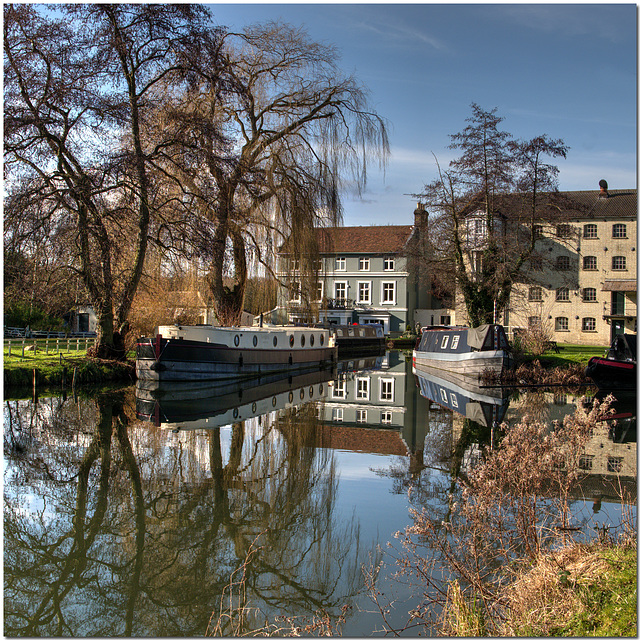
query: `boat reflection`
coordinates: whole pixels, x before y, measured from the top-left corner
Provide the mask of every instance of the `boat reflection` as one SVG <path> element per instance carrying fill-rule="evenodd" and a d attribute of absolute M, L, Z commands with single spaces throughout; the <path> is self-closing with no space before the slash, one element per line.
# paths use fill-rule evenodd
<path fill-rule="evenodd" d="M 470 382 L 468 378 L 453 374 L 441 377 L 419 370 L 414 367 L 413 372 L 422 396 L 435 403 L 485 427 L 493 427 L 498 425 L 504 420 L 509 404 L 509 392 L 501 387 L 484 388 L 477 384 Z"/>
<path fill-rule="evenodd" d="M 300 406 L 309 402 L 321 400 L 326 396 L 328 387 L 344 374 L 358 370 L 369 370 L 382 366 L 382 356 L 354 359 L 341 361 L 332 369 L 323 369 L 295 375 L 280 372 L 247 380 L 201 381 L 172 381 L 138 380 L 135 388 L 137 419 L 153 422 L 156 426 L 174 430 L 207 429 L 220 427 L 264 415 L 272 411 Z"/>

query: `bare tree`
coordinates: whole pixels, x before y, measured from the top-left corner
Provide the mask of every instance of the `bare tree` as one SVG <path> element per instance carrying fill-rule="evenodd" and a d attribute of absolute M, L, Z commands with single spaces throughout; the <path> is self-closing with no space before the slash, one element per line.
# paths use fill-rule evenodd
<path fill-rule="evenodd" d="M 285 238 L 290 238 L 298 256 L 302 256 L 309 269 L 316 249 L 314 228 L 324 224 L 336 224 L 341 217 L 340 191 L 346 186 L 362 189 L 366 182 L 367 162 L 373 155 L 383 163 L 389 151 L 384 120 L 368 108 L 365 90 L 351 77 L 343 76 L 336 67 L 337 54 L 332 47 L 311 41 L 304 31 L 281 23 L 269 23 L 224 36 L 224 90 L 212 90 L 207 68 L 198 67 L 201 81 L 165 105 L 165 118 L 158 121 L 173 142 L 166 147 L 163 170 L 174 184 L 168 188 L 191 221 L 192 242 L 198 256 L 209 263 L 208 283 L 218 318 L 224 324 L 236 324 L 241 314 L 250 264 L 259 265 L 262 272 L 273 275 L 275 253 Z"/>
<path fill-rule="evenodd" d="M 184 81 L 190 66 L 188 52 L 196 58 L 216 36 L 206 21 L 209 15 L 203 8 L 191 5 L 66 5 L 53 9 L 41 5 L 5 5 L 4 16 L 5 72 L 5 167 L 9 188 L 6 223 L 10 234 L 27 211 L 47 218 L 50 225 L 65 229 L 74 254 L 69 265 L 81 276 L 97 313 L 100 333 L 97 354 L 103 357 L 123 357 L 128 314 L 142 273 L 153 215 L 161 206 L 160 195 L 151 178 L 150 163 L 158 151 L 153 142 L 142 138 L 145 119 L 158 101 L 158 91 Z"/>
<path fill-rule="evenodd" d="M 491 321 L 495 308 L 499 314 L 506 308 L 515 282 L 521 277 L 535 253 L 537 237 L 534 226 L 562 206 L 557 190 L 557 168 L 544 162 L 545 157 L 566 157 L 568 148 L 561 139 L 554 140 L 542 135 L 528 141 L 516 141 L 498 127 L 503 119 L 496 115 L 496 108 L 489 112 L 472 103 L 472 115 L 468 120 L 469 124 L 462 132 L 452 135 L 451 148 L 462 150 L 462 155 L 450 163 L 449 169 L 442 169 L 438 163 L 438 178 L 426 186 L 421 197 L 434 217 L 429 223 L 435 249 L 432 260 L 450 264 L 448 281 L 446 269 L 439 269 L 445 286 L 458 291 L 463 298 L 469 322 L 474 326 Z"/>

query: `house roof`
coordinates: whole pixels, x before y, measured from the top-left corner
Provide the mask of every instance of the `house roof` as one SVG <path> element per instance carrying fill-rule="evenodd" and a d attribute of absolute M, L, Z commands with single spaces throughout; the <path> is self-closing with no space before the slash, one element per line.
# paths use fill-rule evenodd
<path fill-rule="evenodd" d="M 318 237 L 320 253 L 336 253 L 347 254 L 351 253 L 390 254 L 398 253 L 405 247 L 414 227 L 409 225 L 395 226 L 360 226 L 327 228 L 318 230 Z"/>
<path fill-rule="evenodd" d="M 566 191 L 542 193 L 538 195 L 537 212 L 538 219 L 552 222 L 591 219 L 635 219 L 638 213 L 636 189 L 610 190 L 604 194 L 600 190 L 576 191 Z M 495 211 L 507 218 L 514 218 L 528 217 L 528 194 L 505 194 L 495 196 Z M 482 208 L 482 199 L 479 195 L 471 201 L 466 208 L 466 215 L 472 215 Z"/>

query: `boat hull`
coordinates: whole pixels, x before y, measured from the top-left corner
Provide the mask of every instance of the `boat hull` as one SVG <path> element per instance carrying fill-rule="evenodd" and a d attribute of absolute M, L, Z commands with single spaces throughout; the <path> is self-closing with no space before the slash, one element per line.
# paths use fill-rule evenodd
<path fill-rule="evenodd" d="M 337 361 L 337 350 L 330 340 L 328 333 L 293 331 L 235 330 L 212 328 L 199 331 L 200 327 L 180 329 L 168 337 L 162 335 L 163 326 L 155 338 L 139 338 L 136 348 L 136 371 L 138 379 L 165 381 L 200 380 L 235 380 L 251 378 L 281 372 L 302 372 L 334 366 Z M 294 344 L 289 348 L 289 340 Z"/>
<path fill-rule="evenodd" d="M 414 351 L 413 364 L 416 369 L 433 373 L 442 372 L 477 380 L 485 376 L 500 376 L 503 371 L 510 368 L 512 360 L 510 354 L 502 350 L 475 352 L 460 354 L 441 354 L 427 353 Z"/>
<path fill-rule="evenodd" d="M 586 375 L 594 381 L 598 388 L 605 389 L 631 389 L 637 387 L 637 374 L 635 362 L 622 362 L 600 357 L 592 357 L 589 361 L 585 371 Z"/>

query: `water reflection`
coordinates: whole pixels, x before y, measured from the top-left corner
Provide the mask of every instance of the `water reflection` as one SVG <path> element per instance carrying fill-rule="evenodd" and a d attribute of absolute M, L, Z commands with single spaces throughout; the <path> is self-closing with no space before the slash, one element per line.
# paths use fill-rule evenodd
<path fill-rule="evenodd" d="M 498 422 L 513 424 L 527 413 L 551 424 L 586 401 L 580 392 L 512 392 L 466 388 L 462 382 L 415 375 L 401 352 L 387 352 L 384 356 L 340 362 L 337 371 L 258 380 L 252 384 L 216 386 L 206 385 L 140 386 L 80 397 L 42 397 L 37 400 L 8 400 L 4 402 L 5 636 L 183 636 L 204 635 L 236 568 L 243 566 L 251 548 L 259 548 L 246 567 L 245 586 L 250 608 L 273 621 L 277 615 L 308 615 L 320 610 L 336 615 L 345 603 L 355 605 L 343 631 L 348 635 L 370 635 L 380 625 L 363 592 L 361 565 L 409 521 L 410 500 L 446 517 L 456 475 L 466 473 L 499 437 Z M 580 463 L 586 475 L 579 495 L 593 501 L 594 511 L 617 500 L 616 483 L 635 488 L 636 462 L 635 396 L 618 400 L 616 420 L 597 427 Z M 247 616 L 245 631 L 262 626 L 264 620 Z M 233 632 L 228 619 L 220 633 Z"/>

